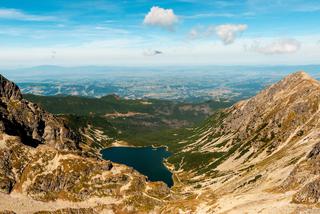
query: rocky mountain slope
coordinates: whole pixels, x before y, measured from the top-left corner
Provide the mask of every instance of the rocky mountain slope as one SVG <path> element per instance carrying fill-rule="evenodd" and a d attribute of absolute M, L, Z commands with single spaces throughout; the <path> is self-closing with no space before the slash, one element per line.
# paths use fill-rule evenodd
<path fill-rule="evenodd" d="M 320 83 L 303 72 L 298 72 L 288 76 L 284 79 L 266 89 L 251 99 L 239 102 L 232 107 L 218 113 L 202 126 L 194 130 L 193 135 L 187 140 L 180 143 L 180 152 L 168 160 L 175 165 L 177 179 L 183 192 L 194 192 L 199 197 L 212 192 L 218 199 L 214 202 L 202 202 L 197 207 L 202 207 L 209 213 L 213 212 L 222 213 L 279 213 L 320 212 L 320 190 L 319 186 L 320 172 L 320 142 Z"/>
<path fill-rule="evenodd" d="M 70 213 L 74 212 L 89 213 L 105 212 L 126 213 L 144 213 L 150 210 L 155 210 L 162 206 L 165 201 L 170 199 L 170 189 L 162 182 L 148 183 L 146 177 L 128 167 L 102 160 L 97 156 L 87 153 L 84 146 L 85 142 L 79 135 L 68 128 L 62 120 L 45 111 L 38 106 L 23 99 L 19 89 L 15 84 L 0 75 L 0 93 L 1 97 L 0 104 L 0 191 L 0 210 L 6 210 L 18 213 L 51 212 L 59 212 Z"/>

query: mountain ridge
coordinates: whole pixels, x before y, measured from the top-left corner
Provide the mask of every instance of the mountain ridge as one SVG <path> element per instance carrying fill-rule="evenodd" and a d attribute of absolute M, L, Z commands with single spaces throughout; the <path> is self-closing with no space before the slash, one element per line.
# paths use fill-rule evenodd
<path fill-rule="evenodd" d="M 287 204 L 292 213 L 301 206 L 294 205 L 308 203 L 318 206 L 319 196 L 316 189 L 318 182 L 313 180 L 319 178 L 317 161 L 318 157 L 311 159 L 306 155 L 313 150 L 312 154 L 319 154 L 317 145 L 320 132 L 320 84 L 304 72 L 296 72 L 267 88 L 252 98 L 238 103 L 231 107 L 216 114 L 201 127 L 194 130 L 192 135 L 188 140 L 181 142 L 181 152 L 170 160 L 175 166 L 177 170 L 176 175 L 184 187 L 181 191 L 192 191 L 197 192 L 198 196 L 212 192 L 219 198 L 218 202 L 207 206 L 209 212 L 223 213 L 227 210 L 231 213 L 236 213 L 236 206 L 246 202 L 234 199 L 240 195 L 253 203 L 241 206 L 246 208 L 249 213 L 254 213 L 258 210 L 273 210 L 269 207 L 273 207 L 280 213 L 288 213 L 284 207 L 279 207 L 276 201 L 269 200 L 273 197 Z M 261 195 L 262 199 L 260 209 L 251 195 L 257 198 Z M 232 207 L 223 198 L 228 198 L 229 203 L 239 204 Z M 220 208 L 214 208 L 218 203 Z"/>
<path fill-rule="evenodd" d="M 2 98 L 4 97 L 8 99 L 12 98 L 20 100 L 21 98 L 22 100 L 22 95 L 20 89 L 19 90 L 18 86 L 11 82 L 3 76 L 0 73 L 0 85 L 1 83 L 0 91 L 0 95 Z"/>

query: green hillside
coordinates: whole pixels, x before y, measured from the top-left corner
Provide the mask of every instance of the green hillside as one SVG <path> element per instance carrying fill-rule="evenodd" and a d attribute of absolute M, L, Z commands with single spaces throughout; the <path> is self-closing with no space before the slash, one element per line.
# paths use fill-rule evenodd
<path fill-rule="evenodd" d="M 69 125 L 75 129 L 84 129 L 88 124 L 103 131 L 105 135 L 118 140 L 123 140 L 134 145 L 169 145 L 174 141 L 188 133 L 190 128 L 200 123 L 213 114 L 216 110 L 230 106 L 233 102 L 225 102 L 209 101 L 205 103 L 198 103 L 194 104 L 182 103 L 172 101 L 151 99 L 145 100 L 131 100 L 123 99 L 115 95 L 110 95 L 100 98 L 95 98 L 75 96 L 41 96 L 26 94 L 24 98 L 38 104 L 51 113 L 57 114 L 67 119 Z"/>

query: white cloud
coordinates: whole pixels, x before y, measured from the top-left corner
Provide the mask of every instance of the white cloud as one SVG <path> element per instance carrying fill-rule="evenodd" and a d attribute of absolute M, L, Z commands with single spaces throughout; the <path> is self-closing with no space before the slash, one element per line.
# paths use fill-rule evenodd
<path fill-rule="evenodd" d="M 237 14 L 227 13 L 200 13 L 202 14 L 197 14 L 191 15 L 179 16 L 185 19 L 194 19 L 203 18 L 220 17 L 227 17 L 225 18 L 235 17 L 236 15 Z"/>
<path fill-rule="evenodd" d="M 278 54 L 287 54 L 294 53 L 300 50 L 301 44 L 300 42 L 294 39 L 278 39 L 280 40 L 275 40 L 266 44 L 261 44 L 261 42 L 255 42 L 249 49 L 256 52 L 263 54 L 269 55 Z"/>
<path fill-rule="evenodd" d="M 243 46 L 246 44 L 252 44 L 252 38 L 242 38 L 232 45 L 227 48 L 222 43 L 205 40 L 199 40 L 196 42 L 186 42 L 182 40 L 173 40 L 169 37 L 165 36 L 157 36 L 153 39 L 146 42 L 144 37 L 131 36 L 111 39 L 97 40 L 86 43 L 47 45 L 43 46 L 28 44 L 14 47 L 5 45 L 0 43 L 0 68 L 4 68 L 20 66 L 26 67 L 31 66 L 53 64 L 67 66 L 95 65 L 130 66 L 140 66 L 201 65 L 208 65 L 212 64 L 221 65 L 263 65 L 268 64 L 272 65 L 283 64 L 318 64 L 320 56 L 319 47 L 315 44 L 319 41 L 320 35 L 295 37 L 303 44 L 303 48 L 295 54 L 272 55 L 268 54 L 260 54 L 254 51 L 244 51 Z M 268 44 L 278 39 L 273 37 L 259 37 L 260 44 Z M 144 50 L 151 55 L 154 50 L 160 50 L 164 54 L 148 57 L 144 54 Z"/>
<path fill-rule="evenodd" d="M 238 34 L 244 31 L 248 28 L 248 26 L 244 24 L 240 24 L 236 25 L 232 24 L 227 24 L 223 25 L 220 25 L 215 28 L 216 35 L 220 38 L 225 45 L 228 45 L 234 43 L 235 39 L 236 39 Z"/>
<path fill-rule="evenodd" d="M 159 50 L 152 50 L 148 49 L 150 50 L 145 50 L 143 53 L 144 56 L 154 56 L 163 54 L 163 52 Z"/>
<path fill-rule="evenodd" d="M 192 28 L 189 32 L 189 38 L 192 39 L 206 38 L 210 37 L 215 34 L 222 40 L 223 44 L 228 45 L 234 43 L 239 33 L 243 32 L 244 31 L 248 28 L 247 25 L 242 24 L 236 25 L 228 24 L 224 24 L 226 25 L 213 26 L 213 25 L 205 27 L 203 26 L 199 26 Z"/>
<path fill-rule="evenodd" d="M 175 15 L 173 10 L 171 9 L 166 9 L 155 6 L 153 7 L 152 7 L 149 13 L 145 16 L 144 21 L 143 23 L 147 25 L 157 26 L 170 30 L 172 30 L 174 25 L 178 22 L 178 17 Z"/>
<path fill-rule="evenodd" d="M 190 39 L 194 39 L 205 38 L 212 36 L 215 32 L 215 27 L 213 26 L 203 27 L 205 26 L 198 26 L 193 28 L 189 31 L 189 35 L 188 35 Z"/>
<path fill-rule="evenodd" d="M 251 17 L 256 15 L 255 13 L 251 12 L 246 12 L 244 13 L 200 13 L 191 15 L 187 15 L 179 16 L 180 18 L 187 19 L 191 19 L 208 18 L 212 18 L 219 17 L 228 18 L 245 17 Z"/>
<path fill-rule="evenodd" d="M 48 16 L 44 16 L 28 14 L 16 9 L 0 9 L 0 19 L 10 19 L 14 20 L 31 21 L 51 21 L 55 19 L 54 17 Z"/>

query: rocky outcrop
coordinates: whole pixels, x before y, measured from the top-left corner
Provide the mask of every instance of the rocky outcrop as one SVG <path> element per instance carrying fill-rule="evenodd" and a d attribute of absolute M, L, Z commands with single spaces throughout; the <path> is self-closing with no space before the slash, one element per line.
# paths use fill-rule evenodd
<path fill-rule="evenodd" d="M 22 96 L 20 90 L 17 85 L 12 82 L 8 80 L 0 74 L 0 96 L 2 99 L 11 100 L 9 99 L 17 100 L 21 100 L 22 98 Z"/>
<path fill-rule="evenodd" d="M 24 169 L 32 157 L 31 158 L 30 148 L 24 146 L 18 137 L 14 137 L 6 135 L 3 132 L 0 136 L 0 192 L 8 194 L 11 192 L 15 185 L 19 180 L 21 176 Z"/>
<path fill-rule="evenodd" d="M 298 190 L 296 194 L 295 194 L 293 198 L 293 202 L 300 203 L 310 204 L 315 203 L 320 203 L 320 157 L 319 148 L 320 144 L 318 142 L 308 154 L 306 158 L 301 160 L 301 162 L 296 165 L 289 175 L 284 181 L 280 187 L 281 190 L 286 191 L 294 190 Z"/>
<path fill-rule="evenodd" d="M 320 142 L 316 144 L 310 152 L 307 157 L 307 158 L 312 159 L 316 159 L 314 158 L 320 157 Z"/>
<path fill-rule="evenodd" d="M 13 136 L 19 136 L 22 140 L 23 143 L 29 146 L 36 147 L 41 144 L 49 145 L 60 150 L 74 151 L 79 150 L 79 144 L 82 140 L 73 131 L 68 128 L 62 120 L 45 111 L 37 105 L 24 100 L 18 86 L 1 76 L 0 77 L 1 84 L 0 89 L 1 100 L 0 101 L 0 131 Z"/>
<path fill-rule="evenodd" d="M 320 178 L 316 179 L 316 180 L 309 183 L 296 193 L 293 197 L 293 202 L 297 203 L 308 204 L 316 204 L 320 203 Z"/>
<path fill-rule="evenodd" d="M 121 210 L 125 213 L 130 213 L 147 212 L 163 205 L 165 202 L 164 198 L 170 200 L 170 190 L 164 183 L 152 183 L 148 182 L 146 177 L 126 166 L 95 158 L 91 158 L 78 155 L 73 152 L 61 151 L 46 145 L 41 145 L 36 148 L 29 147 L 21 143 L 17 137 L 10 137 L 6 135 L 0 142 L 0 193 L 4 194 L 15 195 L 18 201 L 17 195 L 22 197 L 27 196 L 29 199 L 42 204 L 38 210 L 43 207 L 43 202 L 48 203 L 59 203 L 59 201 L 69 202 L 71 207 L 76 204 L 78 209 L 69 209 L 75 212 L 77 210 L 90 214 L 94 207 L 95 213 L 103 212 L 103 210 Z M 67 204 L 65 209 L 61 209 L 69 211 Z M 54 209 L 52 213 L 56 212 Z"/>

